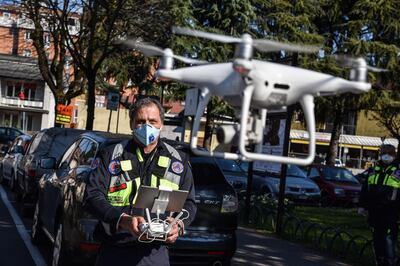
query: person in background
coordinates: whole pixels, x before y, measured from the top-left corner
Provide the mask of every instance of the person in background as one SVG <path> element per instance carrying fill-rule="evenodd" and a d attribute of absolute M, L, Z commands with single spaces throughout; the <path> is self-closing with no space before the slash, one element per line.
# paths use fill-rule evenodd
<path fill-rule="evenodd" d="M 371 227 L 373 235 L 373 245 L 376 262 L 376 265 L 397 265 L 396 251 L 398 231 L 398 227 L 397 223 L 400 209 L 400 167 L 398 157 L 396 160 L 396 151 L 394 146 L 389 144 L 383 144 L 380 149 L 380 159 L 375 166 L 368 169 L 368 173 L 365 181 L 363 184 L 360 197 L 360 207 L 358 210 L 359 214 L 368 215 L 368 222 Z"/>

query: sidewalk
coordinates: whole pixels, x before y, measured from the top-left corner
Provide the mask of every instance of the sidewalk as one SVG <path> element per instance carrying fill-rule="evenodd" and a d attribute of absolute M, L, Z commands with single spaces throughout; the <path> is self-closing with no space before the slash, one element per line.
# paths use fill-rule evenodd
<path fill-rule="evenodd" d="M 302 246 L 302 245 L 285 240 L 280 239 L 274 236 L 266 235 L 256 231 L 256 230 L 239 227 L 237 231 L 237 248 L 236 253 L 232 260 L 232 266 L 247 265 L 254 265 L 259 266 L 263 265 L 282 266 L 315 266 L 319 265 L 344 266 L 348 266 L 351 264 L 347 264 L 322 254 L 322 253 Z"/>

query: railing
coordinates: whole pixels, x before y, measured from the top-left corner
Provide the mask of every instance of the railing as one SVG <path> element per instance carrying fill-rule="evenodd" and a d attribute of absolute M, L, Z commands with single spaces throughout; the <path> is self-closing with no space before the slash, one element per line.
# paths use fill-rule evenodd
<path fill-rule="evenodd" d="M 3 105 L 8 105 L 22 107 L 26 107 L 43 108 L 43 101 L 35 100 L 21 100 L 15 97 L 9 97 L 5 98 L 0 98 L 0 104 Z"/>
<path fill-rule="evenodd" d="M 282 227 L 282 237 L 292 240 L 304 242 L 318 249 L 332 254 L 342 259 L 360 263 L 363 265 L 374 265 L 372 240 L 360 235 L 353 235 L 340 228 L 326 226 L 298 218 L 285 211 Z M 275 232 L 276 228 L 276 210 L 270 206 L 263 206 L 263 204 L 258 204 L 256 200 L 252 200 L 249 216 L 249 220 L 245 222 L 245 202 L 243 198 L 239 204 L 239 219 L 241 223 L 246 224 L 254 228 L 268 231 Z"/>

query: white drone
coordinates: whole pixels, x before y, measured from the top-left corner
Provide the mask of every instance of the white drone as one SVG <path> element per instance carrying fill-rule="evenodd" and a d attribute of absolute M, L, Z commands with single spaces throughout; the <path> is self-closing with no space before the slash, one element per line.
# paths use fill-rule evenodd
<path fill-rule="evenodd" d="M 286 44 L 268 40 L 253 40 L 249 34 L 244 34 L 239 38 L 198 31 L 185 28 L 173 27 L 173 33 L 181 34 L 204 38 L 225 43 L 236 43 L 235 57 L 232 62 L 201 65 L 173 69 L 173 58 L 192 64 L 202 64 L 207 62 L 190 59 L 174 55 L 170 49 L 163 49 L 135 41 L 128 41 L 124 43 L 141 51 L 147 56 L 156 55 L 161 55 L 162 59 L 156 75 L 161 79 L 178 81 L 201 89 L 200 98 L 193 126 L 190 147 L 196 155 L 212 156 L 236 160 L 251 160 L 303 165 L 307 165 L 313 162 L 315 155 L 315 133 L 314 96 L 334 95 L 347 92 L 358 93 L 366 92 L 371 88 L 371 84 L 367 83 L 367 70 L 380 71 L 367 65 L 365 60 L 361 58 L 347 60 L 351 65 L 350 80 L 345 79 L 322 73 L 295 67 L 252 59 L 253 48 L 266 52 L 277 51 L 316 52 L 319 48 L 301 45 Z M 286 106 L 299 102 L 305 115 L 309 137 L 309 155 L 305 158 L 295 158 L 246 151 L 246 144 L 258 144 L 262 142 L 265 121 L 267 110 L 285 110 Z M 204 151 L 197 148 L 198 139 L 197 135 L 199 130 L 201 118 L 212 95 L 216 95 L 227 101 L 235 110 L 240 118 L 240 126 L 221 126 L 217 132 L 219 142 L 226 143 L 237 142 L 239 153 Z"/>

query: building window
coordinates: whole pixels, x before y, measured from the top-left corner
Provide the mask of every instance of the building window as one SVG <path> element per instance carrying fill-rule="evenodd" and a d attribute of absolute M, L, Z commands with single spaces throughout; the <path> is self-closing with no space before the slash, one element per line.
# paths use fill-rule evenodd
<path fill-rule="evenodd" d="M 5 116 L 4 117 L 2 123 L 4 126 L 13 127 L 17 128 L 19 123 L 19 119 L 17 114 L 13 114 L 7 113 L 3 115 Z"/>
<path fill-rule="evenodd" d="M 29 49 L 24 49 L 23 56 L 26 57 L 31 57 L 32 55 L 31 50 Z"/>
<path fill-rule="evenodd" d="M 7 87 L 7 91 L 6 96 L 11 97 L 15 97 L 15 93 L 14 86 L 12 85 L 8 85 Z"/>
<path fill-rule="evenodd" d="M 11 14 L 7 12 L 4 12 L 3 15 L 3 17 L 8 18 L 12 17 L 11 16 Z"/>
<path fill-rule="evenodd" d="M 25 40 L 28 41 L 32 40 L 32 35 L 31 37 L 32 32 L 27 30 L 25 33 Z"/>
<path fill-rule="evenodd" d="M 45 47 L 49 47 L 50 45 L 50 34 L 44 34 L 44 38 L 43 36 L 44 40 L 44 43 Z"/>
<path fill-rule="evenodd" d="M 76 26 L 76 20 L 72 18 L 69 18 L 68 21 L 68 25 L 71 26 Z"/>
<path fill-rule="evenodd" d="M 73 123 L 77 124 L 78 122 L 78 109 L 76 109 L 74 110 Z"/>

